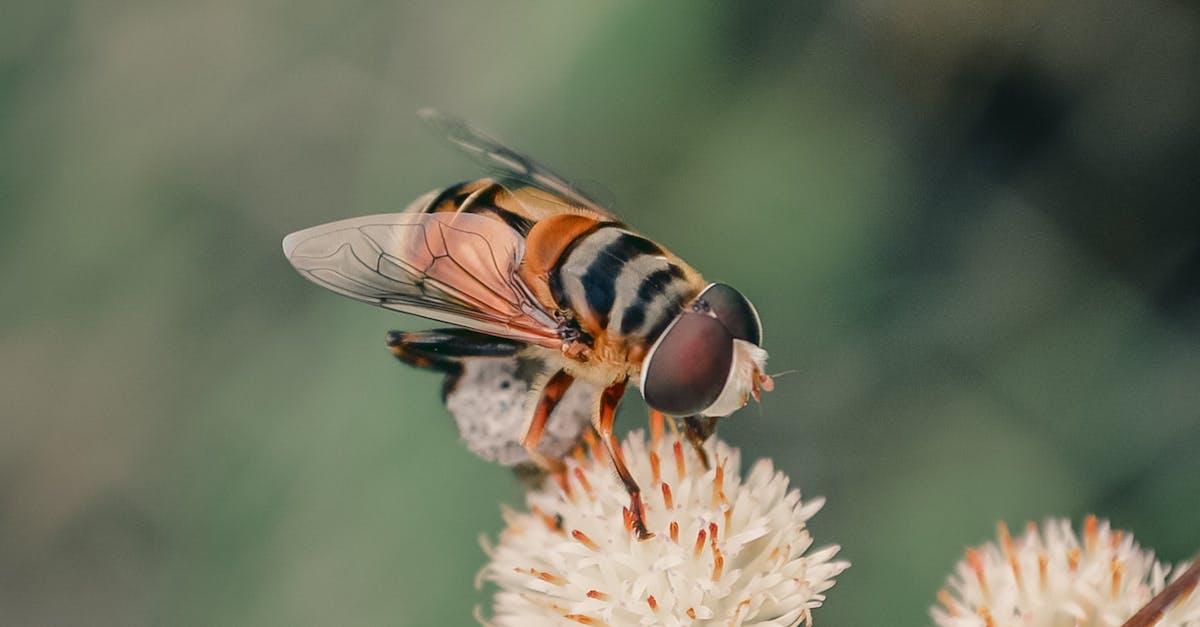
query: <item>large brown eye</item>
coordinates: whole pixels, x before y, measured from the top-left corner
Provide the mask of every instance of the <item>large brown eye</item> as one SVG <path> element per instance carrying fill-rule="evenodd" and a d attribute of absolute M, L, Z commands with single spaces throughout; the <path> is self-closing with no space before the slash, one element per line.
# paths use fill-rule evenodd
<path fill-rule="evenodd" d="M 712 405 L 721 393 L 730 371 L 733 355 L 733 339 L 720 321 L 708 315 L 696 313 L 684 313 L 668 328 L 648 357 L 643 367 L 643 395 L 649 406 L 665 414 L 683 416 L 695 414 Z"/>
<path fill-rule="evenodd" d="M 734 338 L 748 341 L 761 347 L 762 331 L 760 319 L 752 304 L 740 292 L 726 284 L 715 283 L 709 286 L 697 299 L 707 303 L 712 313 L 723 323 Z"/>

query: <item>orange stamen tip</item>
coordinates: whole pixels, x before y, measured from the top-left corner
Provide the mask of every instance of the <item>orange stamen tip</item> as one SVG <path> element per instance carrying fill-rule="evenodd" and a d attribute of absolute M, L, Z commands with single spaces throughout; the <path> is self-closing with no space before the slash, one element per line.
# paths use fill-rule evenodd
<path fill-rule="evenodd" d="M 561 532 L 561 529 L 559 521 L 556 517 L 551 516 L 536 506 L 531 508 L 532 513 L 539 518 L 548 529 L 555 532 Z"/>
<path fill-rule="evenodd" d="M 723 500 L 724 459 L 715 469 L 715 476 L 713 481 L 712 494 L 712 505 L 714 508 L 719 507 Z"/>
<path fill-rule="evenodd" d="M 716 523 L 712 523 L 710 522 L 708 527 L 709 535 L 714 547 L 716 546 L 718 535 L 718 527 Z"/>
<path fill-rule="evenodd" d="M 995 623 L 993 619 L 990 611 L 988 607 L 986 605 L 978 607 L 977 614 L 984 620 L 986 627 L 995 627 Z"/>
<path fill-rule="evenodd" d="M 606 459 L 606 454 L 602 447 L 599 444 L 595 431 L 592 429 L 586 429 L 584 436 L 584 440 L 590 452 L 592 459 L 596 461 L 600 461 Z"/>
<path fill-rule="evenodd" d="M 1039 584 L 1041 589 L 1045 590 L 1047 584 L 1048 562 L 1048 556 L 1043 552 L 1039 552 L 1038 556 Z"/>
<path fill-rule="evenodd" d="M 571 536 L 585 546 L 594 551 L 599 551 L 600 547 L 588 536 L 583 532 L 577 529 L 571 532 Z"/>
<path fill-rule="evenodd" d="M 694 557 L 698 557 L 700 554 L 705 544 L 706 536 L 706 532 L 704 529 L 700 529 L 697 535 L 697 539 L 695 544 L 693 553 Z"/>
<path fill-rule="evenodd" d="M 572 494 L 572 490 L 566 474 L 565 472 L 555 472 L 553 475 L 555 481 L 558 485 L 563 494 L 569 498 Z"/>
<path fill-rule="evenodd" d="M 663 438 L 664 430 L 664 415 L 652 409 L 649 413 L 649 417 L 651 436 L 651 440 L 654 448 L 657 448 Z"/>
<path fill-rule="evenodd" d="M 545 571 L 541 571 L 531 568 L 524 570 L 517 568 L 515 572 L 525 573 L 529 574 L 539 579 L 555 585 L 564 585 L 566 580 L 551 573 Z"/>
<path fill-rule="evenodd" d="M 675 459 L 677 474 L 678 478 L 682 479 L 685 475 L 685 462 L 683 453 L 682 442 L 676 441 L 673 446 L 673 451 Z"/>
<path fill-rule="evenodd" d="M 672 521 L 669 526 L 669 534 L 672 542 L 678 543 L 679 526 L 676 521 Z"/>
<path fill-rule="evenodd" d="M 658 455 L 655 451 L 650 451 L 649 457 L 652 473 L 652 483 L 657 483 L 661 482 L 660 459 Z"/>
<path fill-rule="evenodd" d="M 1005 555 L 1019 587 L 1022 586 L 1022 580 L 1020 567 L 1018 561 L 1018 557 L 1008 528 L 1006 522 L 1000 521 L 997 525 L 999 534 Z"/>
<path fill-rule="evenodd" d="M 716 582 L 720 580 L 723 570 L 723 556 L 717 551 L 714 556 L 714 565 L 712 577 L 712 581 Z"/>
<path fill-rule="evenodd" d="M 1113 559 L 1110 565 L 1111 575 L 1111 595 L 1114 599 L 1117 597 L 1123 572 L 1123 565 L 1118 559 Z"/>
<path fill-rule="evenodd" d="M 1084 532 L 1085 542 L 1085 547 L 1089 552 L 1094 550 L 1097 535 L 1098 521 L 1096 515 L 1088 515 L 1085 520 Z"/>
<path fill-rule="evenodd" d="M 582 469 L 577 466 L 574 470 L 574 475 L 589 497 L 593 497 L 593 492 L 589 482 L 586 477 Z"/>
<path fill-rule="evenodd" d="M 968 549 L 966 552 L 966 559 L 970 568 L 972 569 L 980 585 L 985 597 L 989 594 L 987 582 L 984 570 L 983 557 L 976 549 Z"/>
<path fill-rule="evenodd" d="M 1068 564 L 1070 571 L 1075 572 L 1078 568 L 1079 562 L 1081 557 L 1081 553 L 1080 549 L 1076 547 L 1069 550 L 1067 555 L 1068 559 Z"/>
<path fill-rule="evenodd" d="M 672 509 L 674 508 L 672 492 L 669 484 L 665 483 L 661 483 L 661 489 L 663 496 L 664 502 L 666 509 Z"/>
<path fill-rule="evenodd" d="M 689 607 L 686 611 L 687 616 L 693 620 L 697 619 L 696 618 L 696 613 L 694 609 L 694 608 Z"/>
<path fill-rule="evenodd" d="M 959 612 L 957 606 L 952 597 L 949 591 L 943 588 L 937 593 L 937 598 L 951 616 L 958 616 Z"/>
<path fill-rule="evenodd" d="M 564 614 L 563 617 L 569 620 L 582 624 L 592 626 L 601 626 L 607 624 L 595 618 L 581 614 Z"/>
<path fill-rule="evenodd" d="M 588 591 L 586 595 L 587 597 L 600 600 L 608 600 L 609 596 L 608 594 L 593 589 Z"/>
<path fill-rule="evenodd" d="M 653 595 L 649 595 L 647 598 L 647 602 L 652 611 L 657 611 L 658 607 L 657 601 Z"/>

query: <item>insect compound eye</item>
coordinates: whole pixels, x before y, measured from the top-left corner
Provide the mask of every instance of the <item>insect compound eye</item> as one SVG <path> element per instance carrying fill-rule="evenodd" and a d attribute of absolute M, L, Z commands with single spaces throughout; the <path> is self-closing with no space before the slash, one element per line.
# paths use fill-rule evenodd
<path fill-rule="evenodd" d="M 666 414 L 680 416 L 695 414 L 712 405 L 721 393 L 728 378 L 733 358 L 733 339 L 724 325 L 714 317 L 697 313 L 685 313 L 680 315 L 664 333 L 648 356 L 643 366 L 642 389 L 645 400 L 650 407 Z"/>
<path fill-rule="evenodd" d="M 731 286 L 719 283 L 714 283 L 704 290 L 697 299 L 707 304 L 709 310 L 722 322 L 733 338 L 748 341 L 761 347 L 762 335 L 761 322 L 757 312 L 749 300 Z"/>

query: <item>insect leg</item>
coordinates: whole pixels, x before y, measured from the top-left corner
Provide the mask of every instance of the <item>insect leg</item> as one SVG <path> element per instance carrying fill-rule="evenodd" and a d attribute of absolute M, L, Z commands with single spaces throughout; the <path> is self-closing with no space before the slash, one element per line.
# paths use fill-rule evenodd
<path fill-rule="evenodd" d="M 616 471 L 630 496 L 629 516 L 631 525 L 642 541 L 654 536 L 646 528 L 644 520 L 644 509 L 640 494 L 640 488 L 626 466 L 622 450 L 613 430 L 616 409 L 626 387 L 626 381 L 620 381 L 604 389 L 601 395 L 598 413 L 594 418 L 594 425 L 612 461 Z"/>
<path fill-rule="evenodd" d="M 451 328 L 409 332 L 392 330 L 387 333 L 386 344 L 398 360 L 415 367 L 435 370 L 447 374 L 443 389 L 443 400 L 463 371 L 462 359 L 474 357 L 512 357 L 526 347 L 524 343 L 474 332 L 464 329 Z"/>
<path fill-rule="evenodd" d="M 1124 627 L 1151 627 L 1157 623 L 1168 609 L 1181 598 L 1191 593 L 1200 581 L 1200 557 L 1197 557 L 1185 572 L 1168 585 L 1121 626 Z"/>
<path fill-rule="evenodd" d="M 689 441 L 700 458 L 703 465 L 706 470 L 710 467 L 707 454 L 703 447 L 704 442 L 715 432 L 717 418 L 704 416 L 689 416 L 683 419 L 685 427 L 684 432 L 685 437 Z"/>
<path fill-rule="evenodd" d="M 521 442 L 530 458 L 541 468 L 550 473 L 558 473 L 566 470 L 562 460 L 546 456 L 536 450 L 545 430 L 546 425 L 551 414 L 575 379 L 564 371 L 558 370 L 546 383 L 543 387 L 524 435 Z"/>

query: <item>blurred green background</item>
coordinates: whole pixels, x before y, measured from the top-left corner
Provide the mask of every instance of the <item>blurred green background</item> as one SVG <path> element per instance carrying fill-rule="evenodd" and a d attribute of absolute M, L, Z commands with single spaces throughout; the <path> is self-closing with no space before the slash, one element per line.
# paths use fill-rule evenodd
<path fill-rule="evenodd" d="M 994 522 L 1099 513 L 1173 561 L 1200 550 L 1200 22 L 1196 4 L 1165 1 L 820 1 L 796 3 L 543 2 L 401 5 L 379 2 L 53 2 L 5 2 L 0 28 L 0 400 L 0 623 L 15 625 L 472 625 L 471 608 L 487 600 L 471 583 L 484 558 L 476 538 L 500 529 L 499 502 L 521 502 L 510 474 L 470 456 L 437 399 L 438 377 L 398 366 L 383 347 L 384 331 L 432 324 L 343 300 L 298 278 L 280 253 L 282 235 L 323 221 L 400 209 L 418 194 L 480 173 L 424 130 L 413 111 L 428 104 L 467 118 L 576 179 L 601 181 L 628 222 L 674 250 L 711 278 L 734 283 L 758 304 L 774 371 L 790 370 L 764 404 L 724 421 L 720 432 L 752 458 L 770 455 L 806 493 L 830 499 L 812 524 L 818 544 L 839 543 L 852 563 L 816 616 L 820 625 L 918 625 L 962 549 L 994 535 Z M 624 404 L 622 424 L 645 425 L 637 400 Z"/>

